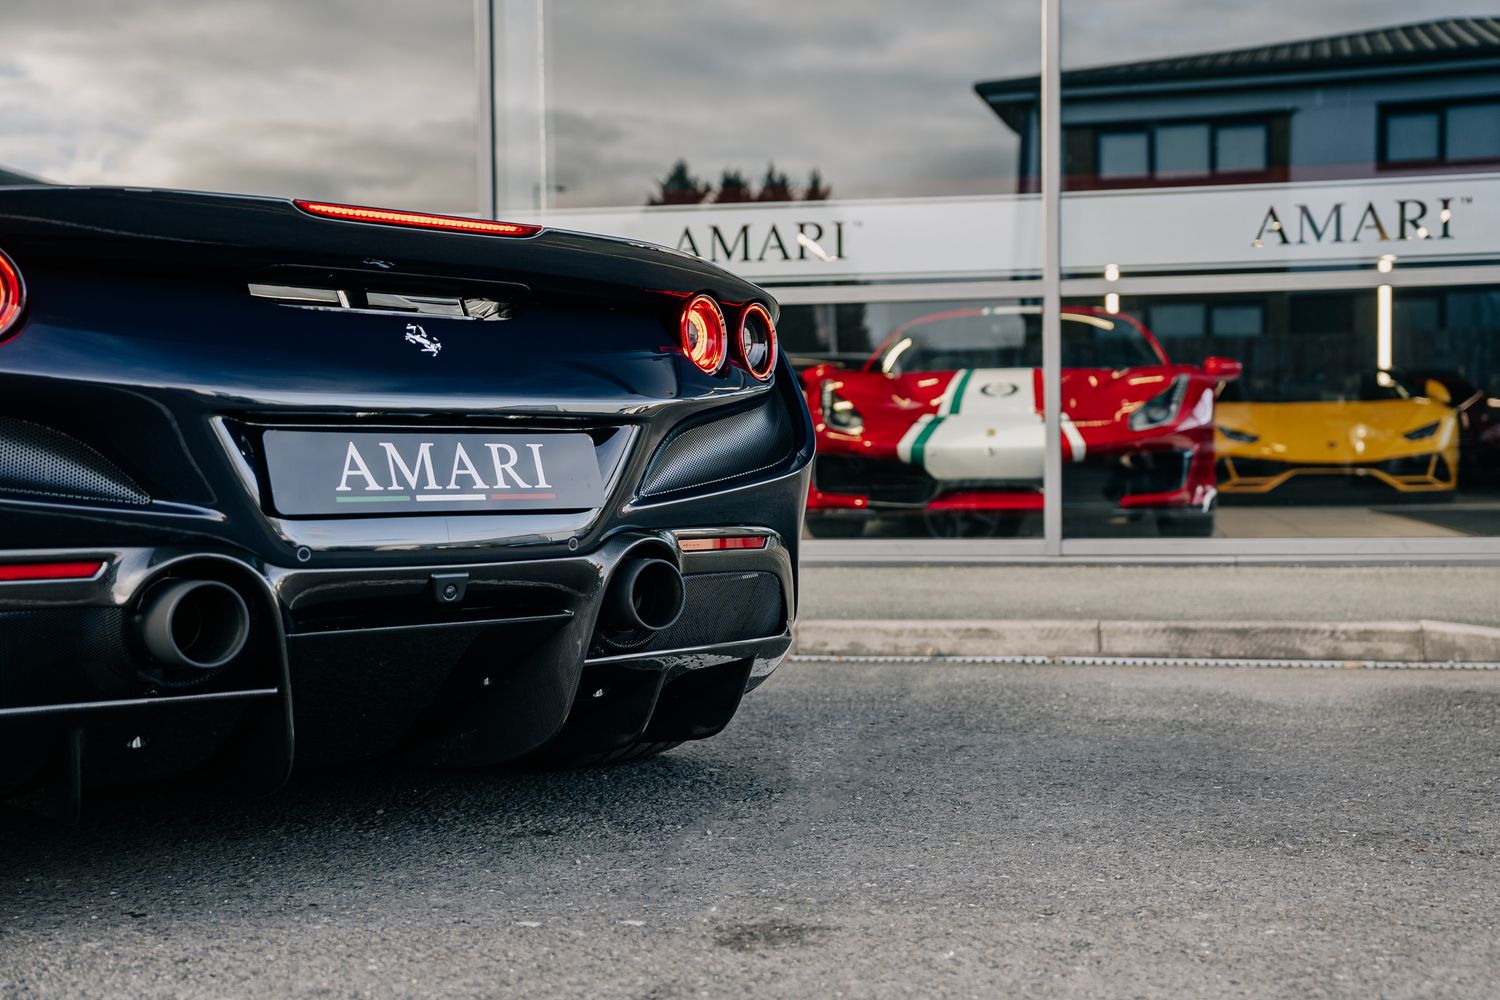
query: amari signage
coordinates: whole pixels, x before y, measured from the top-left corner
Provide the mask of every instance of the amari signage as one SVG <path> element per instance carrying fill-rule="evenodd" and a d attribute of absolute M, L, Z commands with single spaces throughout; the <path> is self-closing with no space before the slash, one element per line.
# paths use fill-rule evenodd
<path fill-rule="evenodd" d="M 1455 176 L 1378 179 L 1353 182 L 1198 187 L 1068 193 L 1062 204 L 1064 270 L 1074 274 L 1102 273 L 1108 265 L 1139 273 L 1361 263 L 1384 254 L 1438 261 L 1500 260 L 1500 173 Z M 717 262 L 753 280 L 769 283 L 1034 277 L 1040 274 L 1041 203 L 1036 195 L 739 205 L 705 205 L 553 212 L 537 219 L 551 226 L 602 232 L 654 243 Z"/>
<path fill-rule="evenodd" d="M 1295 214 L 1287 217 L 1295 222 L 1291 227 L 1283 222 L 1275 204 L 1268 208 L 1252 243 L 1255 248 L 1262 248 L 1266 241 L 1279 242 L 1282 246 L 1346 242 L 1357 243 L 1363 238 L 1366 243 L 1433 239 L 1452 240 L 1452 197 L 1439 198 L 1432 223 L 1436 231 L 1428 228 L 1429 203 L 1415 198 L 1398 198 L 1393 205 L 1378 206 L 1374 200 L 1353 208 L 1343 201 L 1334 201 L 1330 207 L 1296 204 Z M 1358 214 L 1351 227 L 1346 229 L 1346 214 L 1352 217 L 1355 210 Z M 1387 227 L 1386 220 L 1393 220 L 1393 228 Z M 1382 218 L 1381 207 L 1388 213 Z"/>

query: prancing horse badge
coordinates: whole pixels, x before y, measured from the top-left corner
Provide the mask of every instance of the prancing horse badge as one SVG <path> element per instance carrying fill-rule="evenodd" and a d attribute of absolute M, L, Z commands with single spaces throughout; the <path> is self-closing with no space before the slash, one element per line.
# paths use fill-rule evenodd
<path fill-rule="evenodd" d="M 422 326 L 415 324 L 407 324 L 405 328 L 405 340 L 410 343 L 416 344 L 426 353 L 435 356 L 441 351 L 442 347 L 441 343 L 438 339 L 427 334 Z"/>

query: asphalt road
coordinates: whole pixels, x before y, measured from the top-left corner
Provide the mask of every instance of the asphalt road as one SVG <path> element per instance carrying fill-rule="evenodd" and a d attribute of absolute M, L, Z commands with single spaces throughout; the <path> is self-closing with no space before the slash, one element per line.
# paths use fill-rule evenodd
<path fill-rule="evenodd" d="M 507 775 L 354 772 L 308 778 L 269 801 L 139 794 L 72 831 L 0 812 L 0 997 L 690 997 L 695 996 L 1492 997 L 1500 972 L 1500 673 L 796 664 L 792 663 L 750 700 L 728 733 L 650 763 L 589 772 Z"/>

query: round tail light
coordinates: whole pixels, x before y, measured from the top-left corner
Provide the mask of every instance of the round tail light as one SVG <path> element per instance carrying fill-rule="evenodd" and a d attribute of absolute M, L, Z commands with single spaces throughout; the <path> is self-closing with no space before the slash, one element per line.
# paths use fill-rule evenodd
<path fill-rule="evenodd" d="M 9 257 L 0 251 L 0 343 L 15 335 L 25 298 L 25 288 L 19 272 Z"/>
<path fill-rule="evenodd" d="M 701 294 L 690 299 L 684 308 L 681 319 L 681 338 L 683 353 L 701 370 L 712 375 L 721 369 L 728 353 L 728 336 L 724 317 L 717 303 L 710 296 Z"/>
<path fill-rule="evenodd" d="M 777 337 L 774 323 L 767 308 L 759 303 L 752 303 L 744 310 L 739 323 L 738 344 L 741 361 L 747 370 L 757 379 L 764 380 L 770 377 L 777 361 Z"/>

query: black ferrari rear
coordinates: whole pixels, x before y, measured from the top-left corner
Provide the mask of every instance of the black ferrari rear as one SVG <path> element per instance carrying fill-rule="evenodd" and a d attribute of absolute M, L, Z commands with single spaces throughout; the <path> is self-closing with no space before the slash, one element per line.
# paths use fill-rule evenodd
<path fill-rule="evenodd" d="M 486 765 L 514 759 L 614 759 L 717 733 L 787 651 L 796 603 L 798 534 L 813 443 L 805 405 L 784 359 L 768 373 L 731 351 L 716 369 L 683 347 L 684 307 L 705 294 L 719 306 L 730 333 L 761 302 L 773 321 L 776 307 L 760 289 L 697 259 L 659 248 L 567 232 L 512 235 L 428 228 L 459 223 L 405 216 L 323 217 L 284 200 L 101 189 L 29 188 L 0 192 L 0 246 L 25 288 L 21 310 L 0 341 L 0 792 L 94 784 L 210 767 L 256 788 L 279 785 L 292 766 L 403 751 L 449 765 Z"/>

